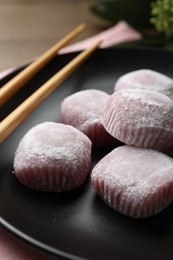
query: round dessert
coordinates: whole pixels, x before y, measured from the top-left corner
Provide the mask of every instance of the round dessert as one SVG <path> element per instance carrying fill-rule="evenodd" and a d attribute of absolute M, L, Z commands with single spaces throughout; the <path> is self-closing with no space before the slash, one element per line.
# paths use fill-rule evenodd
<path fill-rule="evenodd" d="M 106 130 L 114 137 L 125 143 L 125 144 L 154 149 L 168 153 L 173 149 L 173 101 L 168 97 L 158 92 L 150 90 L 134 89 L 123 89 L 125 90 L 120 90 L 111 95 L 109 99 L 105 108 L 103 119 L 103 124 Z"/>
<path fill-rule="evenodd" d="M 98 194 L 106 204 L 118 212 L 125 215 L 136 218 L 146 218 L 157 214 L 167 207 L 173 201 L 173 159 L 170 157 L 160 152 L 150 149 L 135 147 L 125 145 L 115 149 L 103 158 L 93 169 L 91 175 L 91 181 L 94 188 Z"/>
<path fill-rule="evenodd" d="M 116 142 L 115 138 L 108 134 L 101 123 L 103 115 L 104 108 L 109 98 L 108 94 L 102 91 L 93 89 L 89 89 L 87 90 L 80 91 L 71 95 L 64 99 L 61 105 L 61 122 L 65 124 L 71 125 L 73 126 L 88 136 L 92 142 L 93 148 L 104 147 L 104 146 L 112 144 Z"/>
<path fill-rule="evenodd" d="M 87 136 L 73 127 L 53 122 L 45 122 L 30 129 L 21 140 L 16 151 L 14 159 L 14 169 L 17 179 L 23 184 L 33 189 L 43 191 L 48 191 L 58 192 L 71 190 L 76 188 L 83 184 L 87 177 L 91 163 L 91 142 Z"/>
<path fill-rule="evenodd" d="M 123 89 L 131 88 L 133 89 L 137 88 L 142 89 L 147 89 L 157 91 L 162 93 L 173 99 L 173 79 L 159 72 L 148 69 L 141 69 L 139 70 L 133 71 L 128 73 L 124 75 L 119 78 L 115 85 L 115 91 Z"/>

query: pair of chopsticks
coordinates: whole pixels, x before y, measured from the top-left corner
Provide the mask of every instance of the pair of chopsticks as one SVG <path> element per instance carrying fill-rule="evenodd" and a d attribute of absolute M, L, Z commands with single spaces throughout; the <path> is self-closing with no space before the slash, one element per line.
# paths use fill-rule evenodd
<path fill-rule="evenodd" d="M 43 100 L 47 97 L 76 69 L 99 47 L 101 41 L 98 41 L 89 48 L 85 50 L 79 54 L 45 83 L 39 88 L 20 105 L 0 123 L 0 143 L 4 141 L 17 127 Z M 0 105 L 2 105 L 12 96 L 42 68 L 54 57 L 56 56 L 58 50 L 82 32 L 86 27 L 84 24 L 81 24 L 51 48 L 38 59 L 32 63 L 23 70 L 3 86 L 0 90 Z"/>

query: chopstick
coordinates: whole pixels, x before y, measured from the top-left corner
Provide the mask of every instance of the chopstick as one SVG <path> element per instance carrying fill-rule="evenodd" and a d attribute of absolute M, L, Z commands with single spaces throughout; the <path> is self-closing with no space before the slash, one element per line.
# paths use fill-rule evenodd
<path fill-rule="evenodd" d="M 1 122 L 0 129 L 0 143 L 13 132 L 13 130 L 17 128 L 17 127 L 38 105 L 56 89 L 73 71 L 79 67 L 79 65 L 83 63 L 99 46 L 101 42 L 102 41 L 98 41 L 90 47 L 79 54 L 65 66 L 51 78 L 38 89 L 20 105 L 9 115 Z"/>
<path fill-rule="evenodd" d="M 68 34 L 62 39 L 43 54 L 37 59 L 29 65 L 19 73 L 2 87 L 0 91 L 0 105 L 2 105 L 11 97 L 26 83 L 54 57 L 56 56 L 58 50 L 61 48 L 78 35 L 86 28 L 86 24 L 81 24 Z"/>

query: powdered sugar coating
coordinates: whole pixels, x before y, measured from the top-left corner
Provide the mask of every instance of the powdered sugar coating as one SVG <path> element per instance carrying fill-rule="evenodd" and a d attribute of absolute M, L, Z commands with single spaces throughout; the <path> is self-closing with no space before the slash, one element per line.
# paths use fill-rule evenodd
<path fill-rule="evenodd" d="M 151 149 L 141 148 L 124 145 L 115 149 L 102 159 L 94 168 L 91 175 L 91 181 L 96 191 L 106 204 L 115 210 L 125 215 L 137 218 L 145 218 L 157 214 L 168 206 L 173 201 L 173 159 L 162 153 Z"/>
<path fill-rule="evenodd" d="M 15 173 L 20 182 L 29 187 L 34 189 L 46 191 L 64 191 L 73 189 L 79 187 L 86 180 L 91 163 L 91 142 L 88 137 L 73 127 L 53 122 L 45 122 L 34 127 L 27 132 L 20 142 L 15 154 L 14 163 L 14 167 Z"/>
<path fill-rule="evenodd" d="M 93 147 L 100 147 L 114 143 L 115 143 L 115 139 L 106 132 L 101 122 L 102 120 L 104 108 L 109 98 L 108 94 L 102 91 L 94 89 L 89 89 L 87 90 L 80 91 L 71 95 L 64 99 L 61 105 L 61 122 L 65 124 L 71 125 L 75 127 L 84 133 L 89 137 L 92 142 Z"/>
<path fill-rule="evenodd" d="M 103 120 L 103 124 L 106 130 L 112 135 L 116 138 L 125 143 L 129 145 L 133 145 L 141 147 L 151 148 L 165 152 L 169 152 L 169 151 L 173 146 L 172 142 L 173 138 L 173 103 L 171 99 L 164 95 L 158 92 L 149 90 L 135 89 L 123 89 L 125 90 L 120 90 L 111 95 L 109 99 L 105 108 Z"/>
<path fill-rule="evenodd" d="M 131 88 L 134 89 L 138 88 L 141 89 L 145 89 L 152 90 L 160 92 L 173 99 L 173 79 L 163 74 L 153 70 L 145 69 L 141 69 L 139 70 L 133 71 L 126 74 L 120 77 L 117 81 L 114 89 L 115 91 L 123 89 Z"/>

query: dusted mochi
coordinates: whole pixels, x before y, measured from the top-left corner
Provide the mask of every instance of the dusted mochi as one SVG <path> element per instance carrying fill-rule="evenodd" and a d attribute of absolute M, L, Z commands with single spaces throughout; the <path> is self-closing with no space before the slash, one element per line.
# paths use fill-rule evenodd
<path fill-rule="evenodd" d="M 173 79 L 165 75 L 155 71 L 147 69 L 142 69 L 134 71 L 128 73 L 124 75 L 119 78 L 115 85 L 115 91 L 123 89 L 131 88 L 133 89 L 137 88 L 142 89 L 147 89 L 156 91 L 160 92 L 173 99 Z"/>
<path fill-rule="evenodd" d="M 15 154 L 14 161 L 14 169 L 17 179 L 23 184 L 35 190 L 59 192 L 60 191 L 66 191 L 74 189 L 83 184 L 88 174 L 91 163 L 91 142 L 88 137 L 73 127 L 57 123 L 49 122 L 45 122 L 34 127 L 27 132 L 20 142 Z"/>
<path fill-rule="evenodd" d="M 125 145 L 115 149 L 103 158 L 94 168 L 91 174 L 91 181 L 93 186 L 98 194 L 106 204 L 118 212 L 125 215 L 136 218 L 146 218 L 157 214 L 167 207 L 173 201 L 173 159 L 170 157 L 160 152 L 150 149 L 135 147 Z"/>
<path fill-rule="evenodd" d="M 61 122 L 65 124 L 71 125 L 81 131 L 89 137 L 92 142 L 93 148 L 104 147 L 104 146 L 112 144 L 116 142 L 115 138 L 108 134 L 101 123 L 103 115 L 104 108 L 109 98 L 108 94 L 102 91 L 93 89 L 88 89 L 90 90 L 85 90 L 77 92 L 71 95 L 64 99 L 61 105 Z"/>
<path fill-rule="evenodd" d="M 149 148 L 158 150 L 164 152 L 169 153 L 169 151 L 173 149 L 173 101 L 168 97 L 158 92 L 149 90 L 135 89 L 128 89 L 124 90 L 120 90 L 111 95 L 109 99 L 105 108 L 103 120 L 103 124 L 106 130 L 113 136 L 126 144 L 141 147 Z"/>

